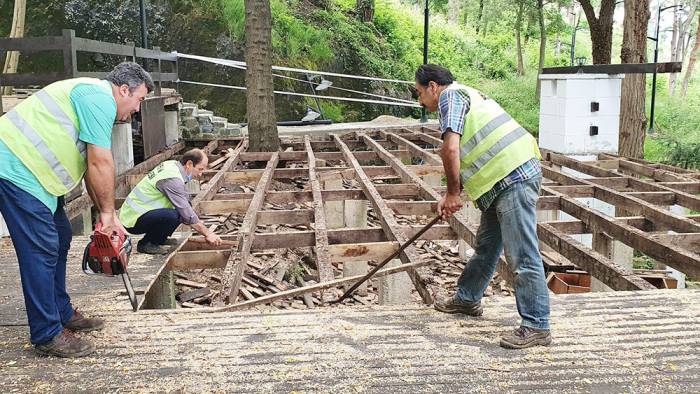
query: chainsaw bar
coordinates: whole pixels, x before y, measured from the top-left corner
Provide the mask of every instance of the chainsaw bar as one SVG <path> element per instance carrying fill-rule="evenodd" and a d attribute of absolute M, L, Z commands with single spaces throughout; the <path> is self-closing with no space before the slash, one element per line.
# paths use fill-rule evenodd
<path fill-rule="evenodd" d="M 126 290 L 128 296 L 134 312 L 136 312 L 138 308 L 138 301 L 130 279 L 128 272 L 124 272 L 124 273 L 120 275 L 122 279 L 125 286 Z"/>

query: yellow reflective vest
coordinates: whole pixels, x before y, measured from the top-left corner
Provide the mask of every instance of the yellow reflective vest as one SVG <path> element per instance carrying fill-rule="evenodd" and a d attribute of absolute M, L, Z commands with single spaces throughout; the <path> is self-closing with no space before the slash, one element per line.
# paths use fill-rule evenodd
<path fill-rule="evenodd" d="M 79 140 L 79 122 L 70 99 L 70 92 L 79 84 L 102 84 L 101 80 L 92 78 L 75 78 L 52 83 L 30 96 L 0 118 L 0 139 L 14 154 L 36 177 L 42 186 L 51 194 L 57 196 L 64 195 L 80 183 L 86 169 L 86 144 Z"/>
<path fill-rule="evenodd" d="M 495 101 L 482 95 L 478 90 L 453 82 L 447 89 L 452 89 L 467 93 L 470 99 L 470 106 L 464 121 L 464 127 L 460 141 L 460 175 L 464 190 L 472 201 L 476 201 L 479 197 L 491 189 L 497 183 L 517 168 L 534 157 L 541 158 L 537 143 L 534 137 L 522 127 Z"/>
<path fill-rule="evenodd" d="M 172 203 L 156 186 L 157 182 L 164 179 L 173 178 L 178 178 L 184 181 L 176 160 L 170 160 L 161 163 L 157 166 L 135 186 L 125 200 L 119 212 L 119 218 L 123 226 L 130 228 L 134 227 L 139 217 L 149 211 L 162 208 L 175 208 Z"/>

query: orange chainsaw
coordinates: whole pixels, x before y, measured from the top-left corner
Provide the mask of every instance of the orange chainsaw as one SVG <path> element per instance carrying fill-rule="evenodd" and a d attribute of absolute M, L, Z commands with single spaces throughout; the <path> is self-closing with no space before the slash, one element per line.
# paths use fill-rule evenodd
<path fill-rule="evenodd" d="M 132 248 L 131 240 L 126 233 L 115 231 L 109 234 L 102 231 L 102 223 L 97 223 L 93 234 L 90 241 L 86 247 L 83 255 L 82 268 L 85 273 L 89 275 L 100 275 L 111 276 L 120 275 L 126 288 L 126 291 L 134 311 L 138 309 L 138 303 L 127 269 L 129 258 Z"/>

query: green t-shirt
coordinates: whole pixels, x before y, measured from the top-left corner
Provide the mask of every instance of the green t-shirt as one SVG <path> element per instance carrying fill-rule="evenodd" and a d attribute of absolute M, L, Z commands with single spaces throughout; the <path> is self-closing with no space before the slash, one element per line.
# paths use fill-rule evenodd
<path fill-rule="evenodd" d="M 79 139 L 88 144 L 92 144 L 107 149 L 111 149 L 111 139 L 112 129 L 116 116 L 116 103 L 112 94 L 111 82 L 102 80 L 100 85 L 86 84 L 77 84 L 70 93 L 71 102 L 77 116 L 79 125 Z M 14 154 L 0 139 L 0 177 L 9 181 L 38 199 L 50 209 L 53 214 L 57 208 L 57 197 L 49 193 L 40 183 L 34 175 Z"/>

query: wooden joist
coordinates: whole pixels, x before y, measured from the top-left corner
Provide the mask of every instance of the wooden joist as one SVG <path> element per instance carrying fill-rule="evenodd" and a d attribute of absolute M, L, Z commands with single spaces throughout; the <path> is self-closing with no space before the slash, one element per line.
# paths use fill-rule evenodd
<path fill-rule="evenodd" d="M 235 303 L 237 298 L 241 282 L 241 279 L 246 267 L 253 241 L 258 217 L 257 213 L 261 208 L 264 201 L 266 192 L 273 178 L 275 170 L 279 161 L 279 153 L 275 152 L 268 162 L 265 171 L 257 184 L 255 195 L 250 204 L 239 233 L 238 248 L 237 253 L 231 253 L 224 273 L 222 298 L 227 299 L 229 303 Z"/>
<path fill-rule="evenodd" d="M 307 152 L 307 156 L 309 173 L 309 181 L 311 186 L 313 198 L 313 210 L 315 237 L 314 252 L 315 250 L 318 270 L 318 281 L 321 283 L 330 281 L 334 279 L 333 267 L 331 263 L 324 206 L 321 187 L 316 170 L 316 158 L 310 141 L 310 137 L 307 134 L 304 138 L 305 147 Z M 324 300 L 328 297 L 325 292 L 323 295 Z"/>
<path fill-rule="evenodd" d="M 405 243 L 408 238 L 400 232 L 398 224 L 389 209 L 384 200 L 373 185 L 371 180 L 360 165 L 344 142 L 337 135 L 333 135 L 334 139 L 338 148 L 344 155 L 346 161 L 355 171 L 361 187 L 370 201 L 374 211 L 379 217 L 382 227 L 390 241 L 396 241 L 402 244 Z M 428 290 L 424 280 L 420 276 L 414 269 L 409 269 L 408 273 L 423 301 L 427 304 L 431 304 L 433 300 L 432 296 Z M 415 247 L 411 245 L 406 248 L 399 256 L 404 264 L 410 264 L 419 260 Z M 373 142 L 369 137 L 363 136 L 367 139 Z"/>

